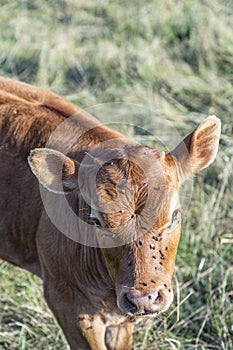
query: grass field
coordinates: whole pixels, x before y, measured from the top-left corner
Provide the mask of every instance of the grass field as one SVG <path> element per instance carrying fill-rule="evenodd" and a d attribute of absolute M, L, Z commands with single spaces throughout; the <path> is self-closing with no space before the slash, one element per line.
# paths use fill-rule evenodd
<path fill-rule="evenodd" d="M 108 102 L 120 102 L 138 104 L 170 120 L 173 126 L 183 136 L 209 114 L 215 114 L 222 120 L 222 133 L 219 152 L 215 164 L 195 177 L 191 203 L 184 219 L 182 235 L 178 253 L 174 278 L 175 301 L 169 311 L 152 321 L 136 326 L 134 350 L 152 349 L 167 350 L 212 349 L 233 350 L 233 150 L 233 2 L 229 0 L 163 0 L 135 0 L 129 1 L 95 0 L 58 0 L 10 1 L 0 0 L 0 74 L 35 84 L 63 95 L 84 108 Z M 41 283 L 37 278 L 4 262 L 0 262 L 0 350 L 63 350 L 68 349 L 65 340 L 52 315 L 43 301 Z M 142 126 L 151 129 L 150 118 Z M 137 138 L 137 127 L 129 131 Z"/>

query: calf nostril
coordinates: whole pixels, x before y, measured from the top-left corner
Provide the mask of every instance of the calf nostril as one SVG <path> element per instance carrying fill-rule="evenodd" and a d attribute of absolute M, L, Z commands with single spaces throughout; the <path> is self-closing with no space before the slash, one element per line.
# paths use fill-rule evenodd
<path fill-rule="evenodd" d="M 161 292 L 162 291 L 158 291 L 158 292 L 151 294 L 150 294 L 147 296 L 148 300 L 154 304 L 161 304 L 163 301 L 163 296 Z"/>
<path fill-rule="evenodd" d="M 155 304 L 162 304 L 164 297 L 163 299 L 163 295 L 161 291 L 158 291 L 157 296 L 154 301 Z"/>
<path fill-rule="evenodd" d="M 133 302 L 127 294 L 125 294 L 124 298 L 124 302 L 126 307 L 128 311 L 128 312 L 132 312 L 136 310 L 137 308 L 136 304 Z"/>

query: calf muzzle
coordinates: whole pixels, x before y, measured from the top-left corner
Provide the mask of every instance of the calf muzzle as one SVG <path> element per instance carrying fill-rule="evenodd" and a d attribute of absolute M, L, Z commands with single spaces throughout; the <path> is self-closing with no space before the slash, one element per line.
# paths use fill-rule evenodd
<path fill-rule="evenodd" d="M 118 306 L 121 311 L 126 314 L 133 316 L 154 316 L 158 314 L 167 310 L 171 303 L 173 299 L 173 294 L 172 289 L 166 286 L 162 286 L 152 291 L 144 291 L 146 290 L 140 291 L 135 289 L 131 290 L 127 289 L 123 287 L 118 298 Z"/>

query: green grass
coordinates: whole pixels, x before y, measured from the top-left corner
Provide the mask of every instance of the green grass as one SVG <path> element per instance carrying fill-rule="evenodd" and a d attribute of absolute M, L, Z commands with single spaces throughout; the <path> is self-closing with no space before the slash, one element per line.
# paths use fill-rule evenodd
<path fill-rule="evenodd" d="M 207 114 L 216 114 L 222 120 L 222 134 L 219 153 L 214 164 L 195 178 L 191 204 L 184 220 L 182 235 L 177 258 L 174 280 L 175 302 L 166 314 L 146 324 L 137 325 L 134 350 L 152 349 L 169 350 L 173 349 L 190 350 L 218 349 L 233 350 L 233 236 L 232 232 L 233 210 L 233 32 L 233 2 L 226 0 L 189 0 L 107 1 L 79 0 L 56 1 L 34 0 L 8 1 L 0 0 L 0 74 L 35 84 L 53 90 L 85 108 L 108 102 L 120 102 L 138 104 L 171 121 L 173 125 L 183 136 L 201 121 Z M 47 349 L 67 349 L 64 338 L 42 297 L 41 283 L 36 277 L 2 262 L 0 268 L 0 349 Z M 129 118 L 129 122 L 138 123 L 147 130 L 153 130 L 153 118 L 143 118 L 139 115 Z M 142 133 L 138 128 L 118 126 L 133 137 L 140 138 Z M 111 112 L 107 115 L 101 117 L 107 121 L 118 121 Z M 92 111 L 100 113 L 101 109 L 93 106 Z M 153 144 L 153 140 L 145 135 L 144 139 Z"/>

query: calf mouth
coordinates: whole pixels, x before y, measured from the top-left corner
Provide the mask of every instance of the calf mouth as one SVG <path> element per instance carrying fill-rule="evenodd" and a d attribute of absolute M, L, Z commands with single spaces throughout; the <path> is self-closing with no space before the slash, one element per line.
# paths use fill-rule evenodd
<path fill-rule="evenodd" d="M 134 320 L 136 320 L 138 318 L 153 318 L 160 314 L 160 312 L 159 311 L 153 312 L 145 310 L 144 312 L 131 313 L 131 312 L 126 313 L 127 318 Z"/>

